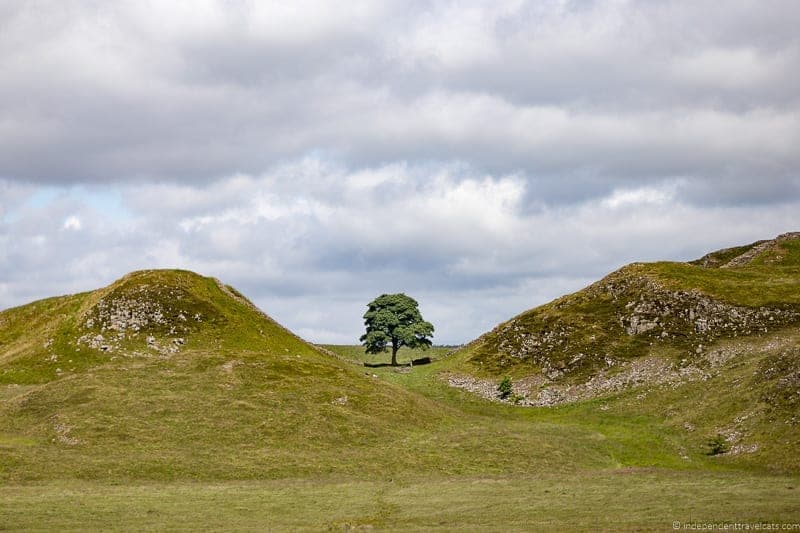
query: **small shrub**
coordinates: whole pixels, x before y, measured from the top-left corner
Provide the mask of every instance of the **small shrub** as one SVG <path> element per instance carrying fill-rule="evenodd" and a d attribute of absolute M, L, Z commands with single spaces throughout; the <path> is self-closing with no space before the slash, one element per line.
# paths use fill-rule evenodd
<path fill-rule="evenodd" d="M 501 399 L 506 399 L 511 395 L 513 391 L 511 378 L 506 375 L 500 383 L 497 388 L 497 390 Z"/>
<path fill-rule="evenodd" d="M 723 454 L 730 450 L 730 445 L 722 434 L 717 434 L 715 437 L 709 438 L 706 444 L 708 448 L 707 455 L 713 456 Z"/>

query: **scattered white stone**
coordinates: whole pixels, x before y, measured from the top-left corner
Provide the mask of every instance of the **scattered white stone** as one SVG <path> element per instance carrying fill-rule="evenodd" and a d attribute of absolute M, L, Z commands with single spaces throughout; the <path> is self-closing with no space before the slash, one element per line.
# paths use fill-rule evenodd
<path fill-rule="evenodd" d="M 748 445 L 742 444 L 738 444 L 731 447 L 730 451 L 728 453 L 735 455 L 746 453 L 756 453 L 759 449 L 759 445 L 756 443 Z"/>
<path fill-rule="evenodd" d="M 69 426 L 56 420 L 54 423 L 54 428 L 58 442 L 71 446 L 79 444 L 80 442 L 77 438 L 70 436 L 69 433 L 71 431 L 72 427 Z"/>

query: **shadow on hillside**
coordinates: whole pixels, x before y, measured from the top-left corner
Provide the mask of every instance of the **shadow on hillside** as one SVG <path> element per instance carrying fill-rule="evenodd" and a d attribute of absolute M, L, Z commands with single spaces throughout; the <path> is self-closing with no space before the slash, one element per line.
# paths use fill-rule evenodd
<path fill-rule="evenodd" d="M 430 364 L 432 362 L 430 357 L 422 357 L 411 361 L 411 366 L 414 366 Z M 390 367 L 393 366 L 389 363 L 378 363 L 364 362 L 363 365 L 367 367 L 374 368 Z M 396 366 L 400 367 L 405 366 L 409 366 L 408 363 L 403 363 Z"/>

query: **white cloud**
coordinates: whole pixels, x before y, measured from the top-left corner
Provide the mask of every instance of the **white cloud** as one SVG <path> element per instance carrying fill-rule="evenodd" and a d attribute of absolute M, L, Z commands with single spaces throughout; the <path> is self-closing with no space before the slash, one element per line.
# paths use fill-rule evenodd
<path fill-rule="evenodd" d="M 786 169 L 798 166 L 800 70 L 795 68 L 800 52 L 794 33 L 800 14 L 795 3 L 779 2 L 768 11 L 746 0 L 724 8 L 704 1 L 687 4 L 534 2 L 435 3 L 411 8 L 405 2 L 349 2 L 347 10 L 314 1 L 291 5 L 243 2 L 71 4 L 9 4 L 0 51 L 8 60 L 0 89 L 1 176 L 7 179 L 59 183 L 160 181 L 204 184 L 237 172 L 257 176 L 278 161 L 293 161 L 315 154 L 343 163 L 350 171 L 408 163 L 465 161 L 480 172 L 523 175 L 534 184 L 544 175 L 594 174 L 613 190 L 632 178 L 654 182 L 684 174 L 710 183 L 720 176 L 745 184 L 752 174 L 786 184 Z M 753 190 L 740 186 L 735 201 L 746 201 Z"/>
<path fill-rule="evenodd" d="M 668 186 L 659 188 L 651 187 L 632 189 L 624 189 L 616 190 L 608 197 L 602 200 L 602 205 L 611 209 L 630 206 L 640 206 L 648 204 L 664 204 L 674 198 L 675 194 L 675 186 Z"/>
<path fill-rule="evenodd" d="M 98 287 L 135 268 L 182 267 L 217 276 L 241 288 L 284 324 L 321 340 L 357 339 L 364 303 L 380 292 L 405 290 L 419 299 L 444 342 L 465 341 L 512 314 L 581 285 L 630 260 L 688 259 L 720 246 L 734 245 L 795 229 L 800 201 L 800 44 L 796 38 L 800 9 L 796 2 L 777 0 L 766 9 L 757 1 L 633 2 L 348 2 L 346 7 L 313 1 L 293 2 L 16 2 L 1 5 L 0 139 L 0 307 L 54 294 Z"/>
<path fill-rule="evenodd" d="M 777 53 L 742 47 L 744 48 L 712 48 L 701 50 L 694 54 L 674 58 L 670 71 L 673 76 L 677 79 L 693 85 L 730 90 L 765 88 L 773 84 L 781 84 L 786 72 L 798 63 L 797 49 L 785 50 Z"/>
<path fill-rule="evenodd" d="M 80 231 L 82 228 L 82 223 L 80 217 L 73 215 L 69 215 L 64 221 L 62 228 L 63 230 L 76 231 Z"/>
<path fill-rule="evenodd" d="M 79 196 L 55 193 L 51 200 L 6 218 L 0 227 L 0 244 L 8 253 L 0 259 L 0 270 L 7 288 L 0 294 L 0 308 L 46 296 L 97 288 L 136 268 L 185 268 L 226 280 L 253 298 L 265 311 L 284 324 L 318 342 L 356 342 L 366 302 L 381 292 L 404 291 L 421 301 L 427 317 L 437 326 L 437 341 L 451 343 L 466 342 L 511 315 L 582 286 L 627 262 L 638 260 L 690 259 L 716 248 L 749 242 L 796 228 L 799 202 L 774 205 L 767 210 L 749 206 L 708 208 L 685 202 L 681 191 L 691 186 L 690 180 L 667 181 L 655 186 L 616 189 L 605 196 L 562 206 L 544 204 L 536 209 L 526 209 L 528 193 L 525 180 L 515 175 L 478 174 L 463 165 L 392 165 L 351 171 L 336 165 L 302 160 L 280 164 L 260 176 L 234 175 L 207 188 L 142 185 L 121 192 L 131 218 L 102 218 L 103 223 L 81 224 L 81 232 L 57 231 L 70 216 L 82 220 L 97 216 L 88 205 L 103 194 L 87 195 L 83 205 Z M 298 176 L 296 183 L 279 179 L 286 174 Z M 220 200 L 218 205 L 208 199 L 216 195 Z"/>

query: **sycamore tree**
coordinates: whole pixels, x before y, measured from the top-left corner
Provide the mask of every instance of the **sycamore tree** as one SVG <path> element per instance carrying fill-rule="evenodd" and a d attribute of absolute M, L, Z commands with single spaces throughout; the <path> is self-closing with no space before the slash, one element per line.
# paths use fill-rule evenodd
<path fill-rule="evenodd" d="M 391 346 L 392 357 L 391 362 L 392 366 L 397 366 L 396 355 L 399 348 L 403 346 L 410 348 L 430 348 L 434 329 L 433 325 L 423 319 L 418 308 L 418 303 L 412 298 L 404 294 L 383 294 L 368 304 L 368 309 L 364 316 L 366 332 L 359 340 L 365 345 L 367 353 L 375 354 L 387 351 L 387 347 Z"/>

